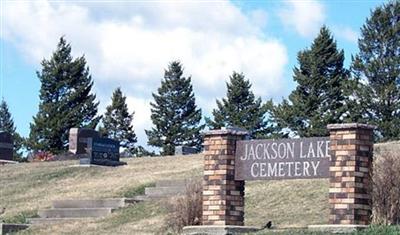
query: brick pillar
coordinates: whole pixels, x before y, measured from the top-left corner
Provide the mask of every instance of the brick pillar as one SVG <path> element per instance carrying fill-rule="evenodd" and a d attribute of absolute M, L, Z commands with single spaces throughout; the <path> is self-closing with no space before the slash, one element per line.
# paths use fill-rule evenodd
<path fill-rule="evenodd" d="M 235 159 L 236 141 L 243 139 L 248 133 L 245 131 L 232 129 L 211 130 L 204 134 L 204 169 L 203 192 L 203 225 L 235 225 L 244 226 L 244 181 L 234 181 L 235 169 Z"/>
<path fill-rule="evenodd" d="M 329 224 L 344 225 L 348 224 L 355 225 L 367 225 L 370 223 L 371 211 L 371 192 L 370 175 L 372 168 L 373 142 L 373 131 L 374 127 L 366 124 L 350 123 L 352 124 L 332 124 L 328 126 L 330 133 L 331 166 L 330 167 L 330 182 L 329 195 L 330 213 Z"/>

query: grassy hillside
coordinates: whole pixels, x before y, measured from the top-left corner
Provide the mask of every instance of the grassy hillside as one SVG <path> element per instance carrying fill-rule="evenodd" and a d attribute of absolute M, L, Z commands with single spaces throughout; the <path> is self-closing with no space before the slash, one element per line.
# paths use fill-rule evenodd
<path fill-rule="evenodd" d="M 38 209 L 49 208 L 52 200 L 77 198 L 81 199 L 92 198 L 128 197 L 141 192 L 145 185 L 151 184 L 160 179 L 172 179 L 201 177 L 203 160 L 201 155 L 192 155 L 194 156 L 127 159 L 128 165 L 116 168 L 106 168 L 102 167 L 90 168 L 73 167 L 78 161 L 35 163 L 0 166 L 0 207 L 6 207 L 6 211 L 2 218 L 8 222 L 23 222 L 25 216 L 31 217 L 35 215 Z M 272 181 L 246 182 L 246 215 L 245 224 L 260 226 L 271 219 L 277 227 L 298 226 L 327 223 L 328 213 L 328 180 L 293 180 L 289 181 Z M 162 234 L 163 220 L 166 214 L 163 202 L 155 203 L 148 202 L 121 209 L 107 218 L 99 219 L 89 219 L 81 222 L 40 227 L 33 227 L 21 234 L 153 234 L 157 233 Z"/>

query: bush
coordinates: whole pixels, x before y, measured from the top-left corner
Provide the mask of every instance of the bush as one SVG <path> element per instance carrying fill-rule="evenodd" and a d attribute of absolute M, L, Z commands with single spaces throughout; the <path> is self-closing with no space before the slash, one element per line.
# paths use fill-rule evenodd
<path fill-rule="evenodd" d="M 54 161 L 55 159 L 54 155 L 49 152 L 42 151 L 44 152 L 39 152 L 35 154 L 34 153 L 33 160 L 34 161 Z"/>
<path fill-rule="evenodd" d="M 166 229 L 171 230 L 176 233 L 180 233 L 185 226 L 197 225 L 201 225 L 202 219 L 202 184 L 201 180 L 191 180 L 187 182 L 186 187 L 185 194 L 181 196 L 178 196 L 172 199 L 167 205 L 168 215 L 165 220 Z"/>
<path fill-rule="evenodd" d="M 375 158 L 372 178 L 373 188 L 372 194 L 373 214 L 373 222 L 377 224 L 391 225 L 392 224 L 400 224 L 400 154 L 393 147 L 389 147 L 390 145 L 379 146 L 376 152 L 377 157 Z"/>

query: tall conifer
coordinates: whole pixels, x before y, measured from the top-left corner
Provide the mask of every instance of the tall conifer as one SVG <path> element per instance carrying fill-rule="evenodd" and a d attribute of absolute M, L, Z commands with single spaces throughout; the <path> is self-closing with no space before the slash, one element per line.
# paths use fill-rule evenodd
<path fill-rule="evenodd" d="M 337 45 L 327 27 L 323 26 L 318 35 L 314 40 L 310 49 L 304 50 L 298 53 L 298 60 L 299 66 L 294 68 L 294 79 L 297 83 L 297 87 L 289 96 L 288 100 L 283 100 L 283 102 L 274 109 L 273 116 L 275 121 L 283 128 L 287 128 L 296 135 L 301 137 L 324 136 L 328 135 L 327 124 L 342 122 L 346 112 L 347 97 L 346 92 L 348 85 L 349 72 L 343 66 L 344 58 L 344 54 L 343 50 L 338 50 Z"/>
<path fill-rule="evenodd" d="M 202 139 L 199 131 L 204 127 L 200 125 L 201 117 L 201 111 L 195 103 L 195 99 L 190 77 L 183 77 L 183 71 L 181 63 L 176 61 L 170 63 L 167 70 L 165 71 L 164 78 L 161 82 L 161 87 L 157 89 L 157 93 L 153 93 L 154 102 L 151 102 L 151 117 L 154 127 L 150 130 L 146 130 L 149 145 L 163 148 L 162 149 L 161 155 L 170 155 L 175 153 L 175 146 L 184 145 L 200 148 Z"/>
<path fill-rule="evenodd" d="M 44 59 L 41 64 L 42 68 L 40 72 L 36 73 L 41 82 L 39 111 L 33 120 L 30 127 L 29 148 L 35 150 L 43 150 L 58 153 L 64 151 L 67 146 L 69 129 L 73 127 L 82 127 L 95 128 L 101 117 L 96 117 L 98 102 L 95 101 L 96 97 L 91 91 L 93 84 L 84 56 L 73 59 L 71 55 L 71 47 L 62 36 L 59 41 L 57 48 L 49 60 Z"/>
<path fill-rule="evenodd" d="M 358 42 L 359 52 L 353 59 L 352 68 L 353 76 L 358 83 L 358 87 L 354 91 L 353 96 L 357 98 L 354 100 L 352 109 L 357 111 L 353 118 L 356 121 L 365 121 L 378 126 L 380 141 L 400 139 L 400 39 L 400 1 L 392 1 L 381 6 L 376 8 L 361 29 L 361 36 Z"/>
<path fill-rule="evenodd" d="M 101 134 L 110 138 L 120 141 L 120 146 L 124 148 L 131 155 L 135 154 L 135 144 L 137 141 L 136 135 L 133 129 L 132 123 L 133 119 L 134 111 L 130 115 L 126 102 L 126 98 L 119 87 L 113 93 L 112 97 L 112 101 L 111 105 L 107 106 L 106 111 L 102 119 L 102 126 L 100 129 Z"/>
<path fill-rule="evenodd" d="M 256 98 L 251 89 L 251 84 L 242 73 L 233 72 L 233 73 L 230 77 L 230 81 L 226 84 L 227 88 L 227 96 L 221 100 L 217 100 L 217 109 L 212 110 L 213 119 L 207 118 L 206 121 L 208 126 L 212 129 L 218 129 L 222 127 L 236 127 L 243 128 L 250 132 L 251 138 L 263 138 L 278 137 L 274 127 L 268 118 L 270 109 L 272 106 L 272 101 L 268 101 L 266 104 L 262 104 L 261 98 Z"/>

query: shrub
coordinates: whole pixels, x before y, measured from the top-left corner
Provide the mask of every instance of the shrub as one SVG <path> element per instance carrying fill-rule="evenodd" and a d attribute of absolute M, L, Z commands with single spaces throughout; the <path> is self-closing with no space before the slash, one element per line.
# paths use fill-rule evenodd
<path fill-rule="evenodd" d="M 170 200 L 167 206 L 168 214 L 165 220 L 166 229 L 171 230 L 176 233 L 180 233 L 185 226 L 197 225 L 201 225 L 202 219 L 202 184 L 201 180 L 189 180 L 186 185 L 186 189 L 184 195 L 176 197 Z"/>
<path fill-rule="evenodd" d="M 39 152 L 34 155 L 33 160 L 34 161 L 54 161 L 55 159 L 54 155 L 49 152 L 48 152 L 42 151 L 44 152 Z"/>
<path fill-rule="evenodd" d="M 375 158 L 372 178 L 373 188 L 372 194 L 373 212 L 373 222 L 377 224 L 383 224 L 387 225 L 394 224 L 400 224 L 400 155 L 397 150 L 396 152 L 394 146 L 389 148 L 390 144 L 385 146 L 379 146 L 376 153 L 377 157 Z"/>

